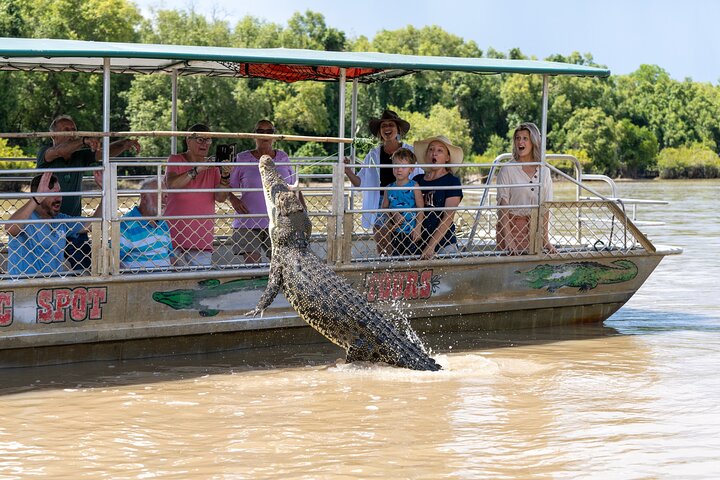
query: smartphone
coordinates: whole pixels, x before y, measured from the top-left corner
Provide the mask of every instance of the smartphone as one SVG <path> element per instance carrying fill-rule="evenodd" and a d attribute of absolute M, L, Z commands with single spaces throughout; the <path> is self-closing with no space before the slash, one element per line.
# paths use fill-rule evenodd
<path fill-rule="evenodd" d="M 217 162 L 227 162 L 231 161 L 234 156 L 235 150 L 235 144 L 218 144 L 216 148 L 216 153 L 215 157 Z"/>

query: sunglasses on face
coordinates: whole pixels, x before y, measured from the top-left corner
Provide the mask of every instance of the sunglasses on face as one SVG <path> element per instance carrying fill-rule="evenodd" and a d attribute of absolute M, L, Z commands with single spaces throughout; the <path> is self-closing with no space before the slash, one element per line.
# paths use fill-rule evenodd
<path fill-rule="evenodd" d="M 275 132 L 274 128 L 270 128 L 266 129 L 258 128 L 259 129 L 255 129 L 255 133 L 264 134 L 272 134 Z"/>

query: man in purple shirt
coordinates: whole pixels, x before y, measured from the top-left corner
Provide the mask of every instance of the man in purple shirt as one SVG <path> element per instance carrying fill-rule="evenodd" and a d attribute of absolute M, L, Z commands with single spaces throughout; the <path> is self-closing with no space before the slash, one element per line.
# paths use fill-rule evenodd
<path fill-rule="evenodd" d="M 261 120 L 255 126 L 254 133 L 267 136 L 255 138 L 256 148 L 239 153 L 236 158 L 236 163 L 250 163 L 254 165 L 238 165 L 233 168 L 230 178 L 230 187 L 237 189 L 251 189 L 255 191 L 243 191 L 239 197 L 230 192 L 229 198 L 230 202 L 237 213 L 245 216 L 234 219 L 233 224 L 234 231 L 232 240 L 234 254 L 243 254 L 245 263 L 259 263 L 263 252 L 269 260 L 271 256 L 271 245 L 268 233 L 269 220 L 266 208 L 259 169 L 257 165 L 261 156 L 266 155 L 272 157 L 277 166 L 279 172 L 289 184 L 295 183 L 295 176 L 291 168 L 288 156 L 285 152 L 273 148 L 275 130 L 273 124 L 268 120 Z M 304 206 L 304 201 L 300 193 L 300 198 Z"/>

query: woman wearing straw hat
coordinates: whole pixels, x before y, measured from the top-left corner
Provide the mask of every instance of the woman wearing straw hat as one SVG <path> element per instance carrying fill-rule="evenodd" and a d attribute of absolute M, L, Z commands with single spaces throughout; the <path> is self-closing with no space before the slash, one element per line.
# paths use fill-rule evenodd
<path fill-rule="evenodd" d="M 446 164 L 458 164 L 463 162 L 463 152 L 461 148 L 452 144 L 446 136 L 435 136 L 414 143 L 414 147 L 417 158 L 424 164 L 425 173 L 413 177 L 422 189 L 425 208 L 457 207 L 463 196 L 460 179 L 454 175 L 458 167 L 447 167 Z M 455 235 L 454 210 L 430 210 L 425 212 L 423 224 L 423 236 L 422 259 L 431 259 L 436 253 L 453 255 L 458 253 L 457 240 Z M 456 187 L 439 189 L 437 187 Z"/>
<path fill-rule="evenodd" d="M 401 118 L 394 111 L 385 110 L 379 118 L 371 118 L 369 122 L 369 129 L 372 135 L 378 137 L 381 143 L 366 154 L 363 165 L 392 165 L 391 155 L 402 147 L 412 150 L 412 146 L 402 142 L 402 138 L 407 134 L 410 128 L 410 124 Z M 384 216 L 368 210 L 375 210 L 381 208 L 383 192 L 379 190 L 368 190 L 363 192 L 362 209 L 368 211 L 362 214 L 362 227 L 368 229 L 373 228 L 378 254 L 383 255 L 390 255 L 390 231 L 387 227 Z M 391 168 L 362 168 L 357 175 L 352 167 L 346 167 L 345 172 L 354 187 L 385 187 L 395 181 Z M 410 175 L 412 176 L 422 172 L 422 170 L 417 169 Z"/>
<path fill-rule="evenodd" d="M 540 202 L 551 201 L 553 194 L 550 173 L 546 166 L 541 175 L 540 165 L 526 165 L 526 163 L 541 163 L 541 134 L 535 123 L 522 123 L 515 130 L 513 136 L 513 160 L 500 170 L 497 177 L 497 185 L 530 184 L 528 187 L 498 188 L 497 197 L 497 205 L 502 206 L 536 205 Z M 528 252 L 530 240 L 530 208 L 518 209 L 498 209 L 497 240 L 497 250 L 506 250 L 513 254 Z M 543 219 L 544 227 L 544 248 L 551 253 L 555 253 L 555 248 L 549 241 L 549 215 L 546 213 Z"/>

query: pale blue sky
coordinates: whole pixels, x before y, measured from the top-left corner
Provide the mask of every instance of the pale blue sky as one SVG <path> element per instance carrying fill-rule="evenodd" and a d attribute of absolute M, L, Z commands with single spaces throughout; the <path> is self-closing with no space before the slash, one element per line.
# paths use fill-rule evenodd
<path fill-rule="evenodd" d="M 524 54 L 542 59 L 553 53 L 568 54 L 574 51 L 592 54 L 596 62 L 606 65 L 616 74 L 630 73 L 644 63 L 659 65 L 678 81 L 690 76 L 695 81 L 710 82 L 717 85 L 720 81 L 720 3 L 713 0 L 549 0 L 545 1 L 461 0 L 367 0 L 361 1 L 321 0 L 134 0 L 148 17 L 150 7 L 186 10 L 192 8 L 219 19 L 228 20 L 233 27 L 236 20 L 248 15 L 284 25 L 294 12 L 310 10 L 324 14 L 327 25 L 343 30 L 350 37 L 364 35 L 371 39 L 381 29 L 395 30 L 411 24 L 416 27 L 436 25 L 467 40 L 474 40 L 483 51 L 490 47 L 503 52 L 518 46 Z"/>

